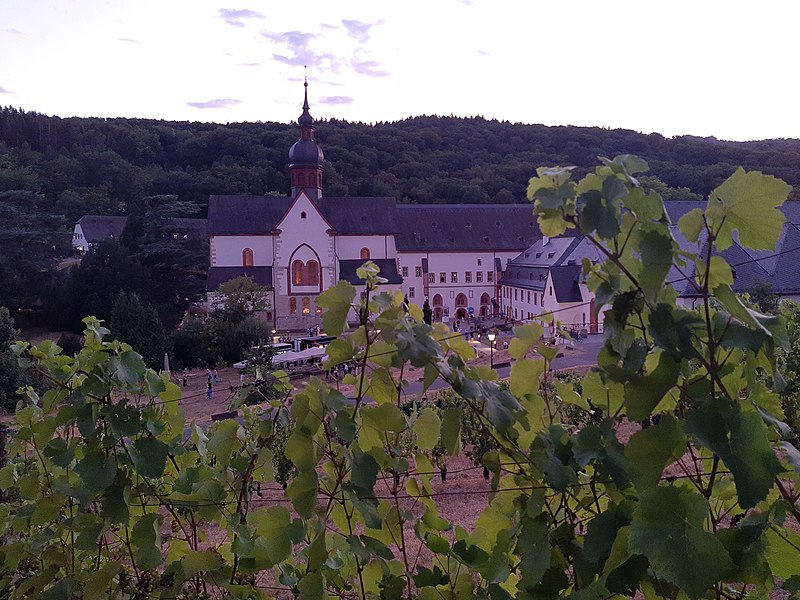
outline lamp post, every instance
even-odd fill
[[[487,333],[487,337],[490,343],[490,368],[492,369],[494,368],[493,363],[493,352],[494,342],[496,337],[496,333],[494,331],[490,331]]]

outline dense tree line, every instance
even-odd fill
[[[77,330],[85,313],[107,319],[119,292],[135,293],[156,307],[169,329],[178,323],[188,304],[202,296],[208,247],[193,237],[175,247],[173,217],[204,217],[209,194],[288,194],[287,150],[298,137],[294,126],[275,122],[219,124],[130,119],[58,118],[11,108],[0,108],[0,243],[0,304],[9,307],[21,326],[26,326],[24,310],[44,306],[51,325]],[[524,201],[527,183],[537,164],[576,165],[580,174],[588,170],[598,157],[634,152],[645,158],[659,177],[644,176],[641,181],[668,199],[697,199],[704,197],[739,165],[778,176],[800,190],[800,139],[737,143],[686,136],[668,139],[660,135],[582,127],[548,127],[474,118],[423,116],[392,123],[363,124],[332,120],[318,122],[317,136],[325,152],[325,194],[331,196],[388,195],[408,203],[503,203]],[[80,271],[68,272],[63,261],[70,254],[71,225],[83,214],[124,214],[130,217],[122,248],[104,248]],[[108,287],[108,295],[87,297],[90,276],[93,289]],[[117,273],[96,273],[109,260]]]
[[[646,159],[666,187],[704,196],[740,165],[777,176],[795,186],[800,185],[800,141],[785,139],[737,143],[690,136],[667,138],[660,135],[587,127],[529,125],[477,118],[424,116],[391,123],[364,124],[334,120],[318,122],[317,136],[325,152],[325,183],[327,195],[390,195],[405,203],[521,202],[534,164],[570,164],[586,171],[598,157],[634,152]],[[51,210],[74,220],[86,213],[125,214],[138,199],[153,194],[175,194],[181,200],[206,205],[209,194],[288,193],[287,150],[298,136],[294,126],[275,122],[218,124],[129,119],[60,118],[9,108],[0,109],[0,191],[22,189],[43,194],[50,203]]]

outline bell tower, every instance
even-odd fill
[[[289,168],[291,184],[291,194],[294,199],[302,189],[314,200],[322,198],[322,165],[324,158],[323,153],[314,139],[314,121],[309,112],[308,96],[307,92],[308,84],[306,79],[304,83],[304,95],[303,112],[298,119],[299,131],[299,140],[293,144],[289,151]]]

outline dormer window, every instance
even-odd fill
[[[302,211],[300,214],[300,218],[302,219],[306,219],[307,217],[307,215],[305,211]]]

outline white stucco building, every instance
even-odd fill
[[[564,236],[555,238],[543,237],[510,262],[500,282],[500,297],[501,313],[508,319],[525,321],[534,319],[542,313],[552,314],[554,321],[561,322],[564,326],[594,334],[602,330],[603,314],[595,314],[594,294],[588,290],[582,272],[582,260],[587,257],[591,262],[602,261],[601,253],[582,236]]]
[[[209,201],[208,228],[210,255],[207,289],[211,295],[221,283],[244,274],[272,290],[272,310],[265,316],[278,331],[303,330],[320,325],[320,309],[315,302],[320,293],[341,279],[359,285],[355,270],[368,258],[378,264],[388,287],[401,288],[410,301],[421,306],[427,297],[436,319],[455,320],[471,314],[488,316],[499,312],[499,281],[506,264],[541,237],[531,204],[487,205],[398,205],[393,197],[326,197],[323,193],[322,169],[323,153],[314,138],[314,120],[310,117],[307,92],[299,122],[299,139],[289,150],[289,167],[292,190],[290,196],[212,196]]]

